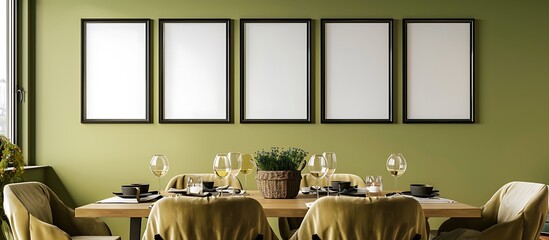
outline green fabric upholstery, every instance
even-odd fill
[[[441,240],[458,239],[462,240],[467,239],[489,240],[493,239],[504,240],[538,240],[542,228],[547,215],[548,205],[548,191],[547,186],[543,184],[524,182],[511,182],[500,188],[482,208],[481,218],[451,218],[444,222],[439,228],[439,235],[434,239]]]
[[[288,218],[282,217],[278,219],[279,227],[279,232],[282,239],[289,239],[295,232],[301,224],[304,218]],[[350,181],[352,186],[357,186],[361,188],[367,187],[365,181],[360,177],[354,174],[350,174],[336,173],[330,179],[330,181]],[[302,174],[301,187],[308,187],[316,185],[316,179],[309,174]],[[326,179],[321,179],[321,185],[326,186],[328,184]]]
[[[387,198],[356,197],[338,196],[319,198],[307,213],[300,227],[297,231],[291,238],[293,240],[304,240],[315,239],[311,236],[316,235],[323,240],[330,240],[334,239],[343,240],[359,239],[376,240],[404,240],[427,239],[426,223],[422,208],[416,200],[400,196]]]
[[[181,196],[179,197],[167,197],[156,202],[151,210],[144,235],[142,240],[154,240],[154,236],[158,234],[165,240],[171,239],[186,240],[204,239],[213,240],[255,240],[260,233],[265,240],[277,239],[269,224],[261,206],[256,200],[239,196],[223,198],[210,197],[206,198]]]
[[[183,189],[187,187],[189,177],[201,177],[203,181],[213,181],[215,186],[221,186],[221,179],[217,177],[212,173],[193,173],[191,174],[180,174],[175,176],[170,180],[166,186],[165,190],[168,191],[170,188]],[[239,189],[242,189],[242,185],[238,179],[229,177],[224,180],[225,185],[229,181],[229,186]]]
[[[77,238],[77,236],[96,236],[92,239],[121,239],[116,236],[110,236],[111,232],[106,224],[100,220],[95,218],[76,218],[73,210],[65,205],[50,188],[43,184],[38,182],[26,182],[20,183],[9,184],[5,186],[3,191],[4,197],[4,209],[11,226],[11,230],[15,240],[42,239],[66,239]]]

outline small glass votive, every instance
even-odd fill
[[[202,194],[203,192],[203,185],[202,178],[197,176],[198,177],[189,177],[189,179],[187,185],[187,189],[189,194]]]
[[[369,196],[382,196],[383,187],[382,180],[382,176],[366,176],[366,189],[368,193]]]

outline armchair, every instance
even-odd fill
[[[46,239],[96,239],[115,240],[121,238],[117,236],[111,236],[110,228],[102,221],[95,218],[76,218],[73,210],[65,205],[50,188],[43,184],[38,182],[25,182],[21,183],[15,183],[6,185],[3,191],[4,197],[4,209],[10,223],[12,232],[15,240]]]
[[[548,205],[548,191],[547,186],[543,184],[524,182],[511,182],[500,188],[482,208],[481,218],[450,218],[441,225],[439,229],[439,235],[435,239],[439,240],[456,239],[468,239],[487,240],[491,239],[506,240],[538,240],[545,220],[547,215]]]

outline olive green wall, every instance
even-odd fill
[[[237,151],[249,153],[272,146],[297,146],[313,153],[336,151],[339,162],[337,172],[350,172],[362,176],[376,174],[384,176],[386,189],[392,187],[392,180],[385,169],[385,160],[390,153],[402,152],[409,162],[409,170],[398,180],[401,188],[410,183],[433,183],[444,196],[480,206],[504,183],[515,180],[522,180],[548,183],[549,154],[545,152],[549,130],[549,83],[547,75],[549,64],[549,30],[546,16],[549,2],[532,0],[475,1],[403,0],[380,1],[364,0],[78,0],[33,0],[30,9],[35,28],[29,27],[36,54],[29,61],[36,64],[30,72],[29,94],[35,99],[29,116],[34,116],[28,127],[30,136],[31,160],[40,165],[51,165],[79,206],[107,196],[121,184],[135,182],[157,183],[146,165],[153,153],[166,153],[172,166],[163,183],[176,174],[186,172],[211,172],[211,160],[218,152]],[[242,124],[236,119],[234,124],[158,124],[158,18],[234,18],[234,115],[239,116],[239,40],[238,18],[314,18],[313,30],[315,99],[315,124]],[[395,18],[395,56],[395,124],[321,124],[319,120],[320,35],[319,18]],[[476,18],[476,124],[402,124],[402,101],[402,18]],[[80,124],[80,18],[151,18],[153,39],[154,124]],[[126,236],[128,224],[125,219],[109,220],[115,234]]]

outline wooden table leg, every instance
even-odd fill
[[[129,239],[132,240],[140,240],[141,228],[141,224],[142,218],[138,217],[131,217],[130,220],[130,235]]]

